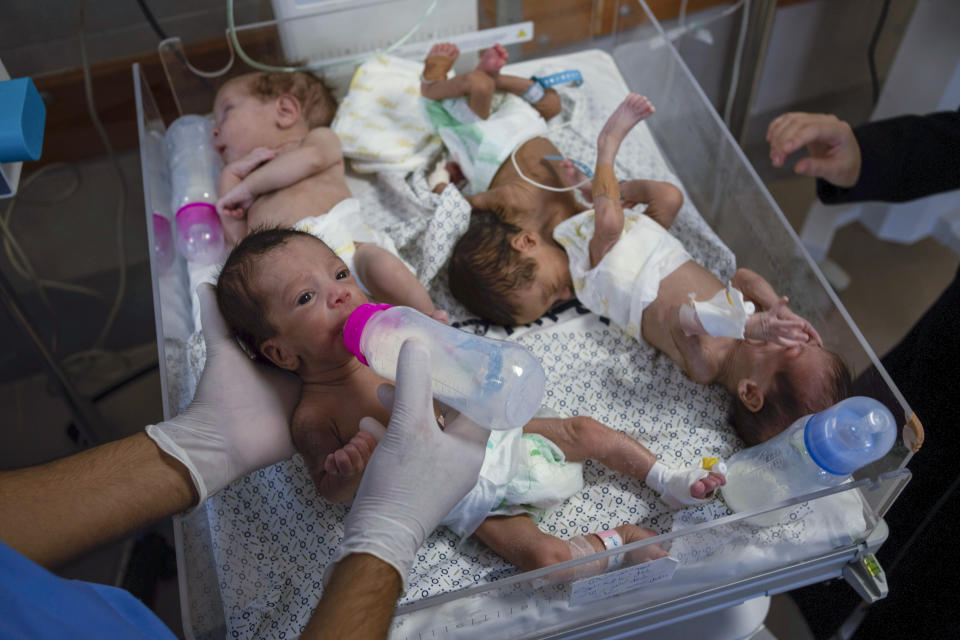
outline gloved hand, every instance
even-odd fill
[[[377,557],[396,568],[406,589],[408,573],[418,550],[425,539],[448,513],[476,485],[489,432],[465,416],[452,411],[444,415],[445,427],[441,430],[435,418],[430,376],[430,352],[424,344],[410,338],[401,347],[397,369],[397,386],[382,385],[378,391],[381,402],[393,413],[387,430],[372,418],[363,418],[359,428],[380,438],[368,463],[346,521],[343,540],[324,573],[324,583],[328,581],[335,564],[351,553],[367,553]]]
[[[234,481],[255,470],[291,457],[295,451],[289,433],[290,418],[299,396],[300,381],[294,375],[256,363],[243,353],[219,312],[212,285],[201,284],[197,291],[200,300],[202,328],[206,347],[206,362],[193,400],[183,413],[167,421],[146,427],[147,434],[162,449],[185,465],[189,470],[199,495],[199,503]]]

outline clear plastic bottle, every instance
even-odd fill
[[[805,416],[769,441],[739,451],[727,461],[726,483],[721,489],[723,497],[730,509],[736,512],[758,509],[785,500],[846,482],[854,471],[884,456],[891,448],[897,438],[897,427],[892,415],[882,403],[869,397],[856,396],[846,399],[819,413]]]
[[[224,238],[215,207],[217,196],[216,187],[222,165],[214,145],[212,136],[213,124],[209,117],[197,115],[185,115],[174,121],[165,134],[171,180],[171,210],[176,211],[176,246],[188,261],[200,264],[211,264],[220,258],[224,247]]]
[[[144,148],[151,170],[146,172],[152,212],[153,242],[153,252],[159,275],[167,274],[174,261],[176,251],[174,245],[172,226],[173,216],[170,209],[171,195],[171,180],[165,150],[164,136],[162,132],[150,129],[146,131]]]
[[[381,375],[395,381],[400,347],[407,338],[418,338],[431,349],[432,391],[436,398],[468,416],[482,426],[496,430],[518,428],[526,424],[539,409],[545,389],[545,375],[539,360],[522,346],[514,343],[477,336],[441,323],[409,307],[371,304],[363,304],[353,312],[344,326],[344,342],[348,350]]]

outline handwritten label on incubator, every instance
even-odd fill
[[[659,559],[596,576],[580,580],[573,583],[570,599],[570,605],[578,605],[621,594],[634,589],[672,578],[679,564],[677,560],[671,557],[665,557]]]

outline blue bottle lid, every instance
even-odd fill
[[[897,436],[897,427],[892,415],[884,405],[875,399],[855,395],[809,418],[804,429],[804,441],[811,458],[823,470],[836,475],[846,475],[884,456],[894,444]]]
[[[33,82],[29,77],[0,81],[0,162],[18,162],[39,159],[41,155],[46,112],[45,105]]]

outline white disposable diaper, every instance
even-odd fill
[[[528,139],[546,134],[547,124],[537,111],[519,97],[508,93],[496,93],[494,97],[489,117],[485,120],[480,119],[470,108],[466,98],[455,98],[438,101],[423,99],[422,103],[428,119],[434,127],[454,160],[458,164],[469,182],[468,193],[478,193],[487,190],[500,167],[512,151]]]
[[[554,231],[554,238],[567,252],[575,291],[581,303],[595,313],[608,317],[628,334],[637,339],[641,338],[643,309],[656,299],[660,282],[680,266],[691,259],[681,243],[638,208],[624,211],[625,219],[624,231],[618,241],[594,268],[590,268],[589,244],[594,232],[594,211],[583,212],[557,225]]]
[[[424,64],[388,55],[381,55],[370,59],[359,67],[353,77],[348,92],[342,101],[331,127],[341,140],[343,156],[351,159],[352,167],[359,172],[399,171],[404,172],[414,171],[422,165],[442,146],[420,106],[420,75]]]
[[[389,251],[399,258],[398,252],[391,238],[383,232],[372,228],[364,222],[360,204],[356,198],[348,198],[339,202],[326,214],[305,218],[299,221],[293,228],[312,234],[324,242],[337,256],[341,258],[354,275],[361,289],[369,295],[369,291],[356,275],[354,260],[356,252],[356,242],[367,242],[375,244]]]
[[[582,463],[566,462],[563,452],[552,442],[539,434],[524,434],[520,428],[506,431],[492,431],[487,443],[487,448],[477,484],[451,511],[441,523],[447,526],[463,540],[470,536],[487,517],[493,515],[514,515],[526,513],[537,519],[542,515],[543,510],[565,500],[583,488]]]

